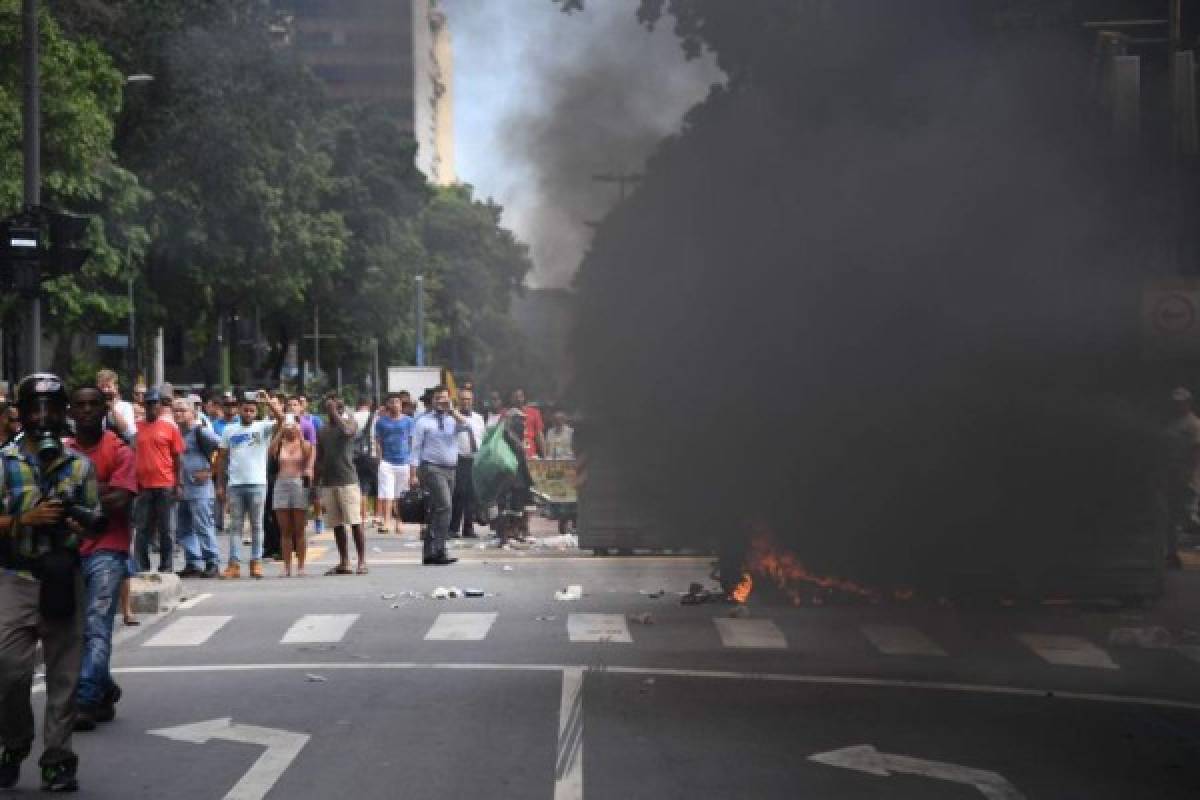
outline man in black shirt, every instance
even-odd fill
[[[318,432],[315,476],[314,485],[319,494],[319,504],[326,518],[326,524],[334,529],[335,542],[339,553],[339,564],[325,574],[351,574],[346,527],[351,526],[357,556],[357,574],[366,574],[365,539],[361,514],[361,495],[354,460],[357,424],[353,416],[347,412],[343,401],[336,394],[330,393],[321,404],[328,417],[328,424],[322,425]]]

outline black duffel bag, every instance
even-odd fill
[[[397,504],[399,516],[402,522],[412,524],[424,524],[426,520],[429,498],[429,494],[423,487],[407,490]]]

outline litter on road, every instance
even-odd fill
[[[556,591],[555,596],[557,600],[564,601],[578,600],[582,598],[582,585],[575,584],[569,586],[562,590]]]
[[[630,620],[639,624],[645,625],[649,625],[653,624],[653,616],[648,612],[643,612],[641,613],[629,615]]]
[[[305,673],[305,678],[307,682],[312,682],[316,683],[327,682],[327,678],[321,675],[309,673]]]

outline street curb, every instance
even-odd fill
[[[164,612],[174,607],[182,599],[183,593],[182,582],[178,576],[172,573],[144,572],[130,578],[130,601],[132,610],[136,613],[150,614]]]

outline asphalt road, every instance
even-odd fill
[[[116,720],[95,733],[77,735],[84,797],[194,800],[225,798],[765,798],[1200,798],[1200,663],[1189,648],[1142,649],[1110,645],[1111,628],[1141,623],[1137,616],[1061,609],[969,612],[915,606],[788,609],[751,601],[744,612],[719,604],[682,606],[678,597],[692,581],[709,583],[704,559],[571,557],[547,548],[517,554],[472,550],[462,564],[443,568],[418,566],[412,548],[394,537],[372,537],[372,572],[365,576],[191,582],[188,606],[136,629],[121,629],[115,665],[125,692]],[[433,589],[451,586],[484,590],[482,598],[430,599]],[[556,592],[578,586],[579,599],[556,600]]]

